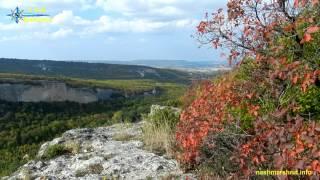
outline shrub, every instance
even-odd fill
[[[196,164],[200,161],[197,161],[200,155],[199,151],[203,141],[209,132],[219,132],[223,130],[225,122],[226,123],[234,121],[239,121],[239,126],[250,126],[251,121],[251,117],[255,117],[258,115],[259,105],[249,104],[249,100],[254,98],[253,94],[249,98],[247,92],[253,89],[254,84],[250,82],[245,85],[240,82],[235,81],[235,73],[230,73],[214,83],[210,82],[203,83],[196,98],[191,105],[182,112],[180,120],[177,127],[176,138],[178,143],[181,148],[181,155],[178,157],[183,163]],[[240,119],[237,117],[239,113],[248,119]],[[234,93],[241,89],[241,93]],[[239,112],[237,112],[237,108],[241,108]],[[233,109],[233,111],[227,109]]]
[[[168,107],[162,106],[153,105],[151,108],[151,111],[147,118],[145,120],[150,123],[154,125],[157,129],[158,128],[162,126],[168,126],[169,129],[175,129],[176,125],[177,124],[179,120],[180,110],[177,108]]]
[[[118,111],[114,113],[112,118],[112,122],[115,123],[123,123],[124,121],[124,115],[122,111]]]
[[[299,112],[303,114],[302,115],[309,117],[307,118],[313,117],[317,119],[320,119],[320,88],[316,86],[312,86],[308,92],[299,96],[298,97],[298,103],[300,107]]]
[[[318,165],[317,157],[312,156],[312,152],[310,146],[315,147],[314,152],[318,150],[314,143],[318,141],[318,137],[316,133],[318,124],[312,124],[310,120],[318,120],[312,116],[307,123],[303,122],[303,118],[299,117],[299,111],[305,107],[310,109],[308,111],[317,112],[316,108],[320,105],[317,100],[318,92],[311,87],[307,89],[305,93],[299,88],[284,81],[272,81],[269,77],[265,78],[261,78],[258,73],[263,67],[257,65],[257,69],[251,72],[250,78],[244,81],[237,79],[237,73],[241,72],[242,66],[240,68],[218,80],[213,83],[209,82],[204,83],[201,88],[199,94],[192,104],[183,111],[178,126],[176,135],[178,144],[181,149],[181,153],[177,158],[190,167],[198,166],[196,165],[212,167],[214,173],[218,169],[216,173],[221,176],[225,175],[232,172],[225,171],[225,174],[221,174],[221,169],[223,165],[227,165],[232,168],[232,163],[228,159],[220,158],[215,158],[211,159],[210,156],[216,157],[224,153],[219,145],[222,137],[226,138],[229,131],[227,131],[230,124],[234,124],[242,131],[251,136],[247,138],[238,147],[230,151],[234,156],[233,160],[240,165],[242,171],[247,177],[255,171],[260,168],[279,169],[279,168],[294,169],[294,167],[301,167],[317,171]],[[281,159],[269,155],[276,154],[280,149]],[[315,133],[313,134],[306,134],[307,130]],[[255,85],[258,83],[264,86],[262,88]],[[296,141],[299,136],[305,139]],[[212,149],[212,147],[220,147],[217,149]],[[287,144],[291,148],[286,148]],[[297,155],[299,158],[293,157]],[[289,164],[286,160],[290,160]],[[297,163],[303,163],[303,165]]]
[[[230,175],[230,174],[234,174],[238,172],[240,168],[238,163],[232,159],[232,157],[237,149],[244,141],[247,136],[240,129],[235,126],[228,126],[223,132],[219,133],[209,133],[207,137],[204,140],[201,149],[201,164],[199,168],[201,170],[206,170],[210,169],[211,173],[220,177],[226,177]]]
[[[234,159],[240,166],[241,171],[237,172],[238,178],[249,179],[257,169],[285,169],[289,170],[306,169],[320,173],[320,147],[318,143],[320,138],[319,109],[319,81],[320,77],[319,54],[320,32],[318,13],[320,9],[319,1],[291,0],[271,1],[239,0],[229,0],[226,11],[220,9],[214,13],[206,15],[206,19],[199,23],[197,37],[202,44],[209,44],[216,48],[228,48],[230,51],[228,59],[230,64],[239,64],[234,71],[212,82],[203,83],[192,102],[183,110],[177,129],[176,136],[181,152],[178,157],[182,162],[195,166],[201,164],[201,156],[209,161],[213,168],[221,169],[222,165],[230,162],[214,153],[225,153],[227,149],[231,151]],[[236,144],[236,148],[226,148],[225,139],[234,142],[225,133],[229,134],[228,127],[233,124],[249,135],[241,144]],[[220,147],[221,149],[209,149],[212,147]],[[216,158],[211,159],[211,155]]]
[[[254,116],[249,113],[247,108],[235,107],[230,107],[228,111],[232,116],[237,118],[238,119],[240,124],[241,124],[241,128],[245,130],[252,128],[253,122],[255,118]]]
[[[246,176],[254,174],[254,170],[265,169],[275,169],[296,170],[298,169],[303,170],[307,169],[318,173],[320,169],[320,161],[319,163],[320,151],[319,141],[320,139],[320,124],[314,121],[311,123],[305,123],[302,117],[298,116],[294,118],[290,117],[286,117],[286,124],[278,120],[274,121],[270,120],[266,121],[260,118],[255,123],[255,131],[254,135],[247,139],[248,140],[239,147],[240,152],[236,151],[234,156]]]
[[[58,156],[65,155],[63,154],[68,154],[72,153],[72,150],[71,150],[64,145],[60,144],[54,144],[56,145],[49,146],[42,157],[42,159],[47,160],[52,159]]]
[[[146,149],[154,152],[159,154],[163,154],[172,155],[172,149],[174,145],[174,133],[176,125],[179,119],[179,111],[175,108],[156,106],[152,106],[150,114],[144,117],[145,123],[143,127],[143,140],[145,144]]]

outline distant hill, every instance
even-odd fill
[[[176,60],[134,60],[132,61],[102,61],[102,62],[114,64],[119,64],[136,65],[140,65],[153,67],[158,68],[180,69],[202,69],[207,68],[205,69],[212,68],[221,68],[228,67],[228,65],[226,62],[216,61],[196,61]]]
[[[12,59],[0,58],[0,73],[5,73],[24,74],[33,75],[54,76],[59,77],[63,76],[67,77],[87,79],[108,80],[115,80],[124,79],[128,80],[133,79],[148,79],[160,81],[171,82],[188,82],[192,78],[189,73],[175,70],[152,68],[152,67],[133,65],[125,65],[113,64],[97,63],[75,62],[56,61],[42,60],[32,60]]]

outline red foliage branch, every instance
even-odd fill
[[[255,136],[246,143],[242,145],[239,161],[242,168],[246,175],[254,174],[254,172],[259,167],[265,167],[288,170],[296,170],[298,169],[303,170],[308,169],[320,173],[320,166],[319,162],[320,154],[320,147],[319,143],[320,137],[320,124],[315,122],[306,125],[303,121],[303,118],[299,117],[294,118],[288,117],[286,124],[267,121],[260,119],[255,122]]]
[[[316,13],[312,13],[314,9],[319,9],[319,0],[274,0],[270,1],[256,0],[229,0],[227,12],[220,9],[210,17],[207,15],[205,20],[198,25],[198,40],[203,44],[209,44],[216,48],[226,48],[230,49],[229,59],[230,63],[247,58],[254,59],[260,67],[252,73],[268,72],[257,77],[245,82],[235,82],[233,78],[227,77],[216,83],[207,82],[202,85],[196,98],[183,112],[177,128],[176,139],[182,150],[180,160],[184,162],[194,164],[198,163],[202,142],[209,132],[218,133],[224,129],[226,123],[237,123],[237,117],[233,117],[227,109],[235,107],[245,109],[251,115],[257,118],[251,131],[252,138],[240,147],[240,155],[233,157],[240,163],[244,173],[248,175],[259,167],[271,166],[271,168],[288,169],[309,169],[320,172],[320,148],[318,144],[320,136],[320,124],[313,122],[304,122],[301,117],[292,118],[288,115],[287,119],[280,118],[278,122],[274,122],[273,119],[267,120],[259,116],[259,106],[253,102],[264,94],[255,92],[256,83],[266,84],[270,88],[273,99],[280,98],[284,86],[289,83],[293,86],[300,86],[303,93],[320,78],[320,67],[312,58],[318,58],[316,54],[309,57],[304,56],[306,46],[312,45],[315,33],[319,33],[320,28],[317,19]],[[275,115],[279,117],[296,110],[295,102],[291,102],[285,107],[278,106]],[[266,117],[272,118],[269,113]],[[285,40],[284,44],[279,40]]]
[[[259,105],[242,104],[243,100],[253,98],[254,94],[248,93],[254,84],[245,86],[232,81],[232,77],[226,77],[216,84],[209,82],[205,82],[201,87],[200,94],[187,109],[182,112],[177,129],[176,138],[182,149],[182,153],[180,160],[186,163],[196,164],[199,156],[199,149],[204,139],[208,134],[210,132],[218,132],[222,131],[224,127],[223,122],[230,122],[234,120],[230,113],[226,111],[227,108],[234,107],[241,107],[247,109],[252,116],[258,116]],[[241,88],[243,93],[234,93]]]

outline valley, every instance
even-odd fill
[[[104,69],[109,65],[98,65],[103,69],[97,70],[98,66],[90,64],[74,63],[60,62],[52,62],[9,60],[8,61],[1,59],[0,64],[0,95],[0,153],[5,156],[0,156],[0,176],[5,176],[10,174],[29,160],[34,159],[41,144],[54,138],[71,129],[106,126],[117,123],[130,122],[128,123],[141,121],[141,115],[148,113],[152,104],[177,106],[181,105],[180,98],[191,81],[191,77],[188,73],[177,71],[136,66],[116,66],[119,73],[111,74],[113,73]],[[137,71],[146,71],[143,77]],[[96,69],[89,69],[94,66]],[[59,73],[59,77],[54,75]],[[123,68],[122,72],[118,70]],[[38,64],[42,64],[41,68]]]

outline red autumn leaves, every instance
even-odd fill
[[[285,92],[284,87],[299,87],[303,93],[307,93],[310,86],[314,86],[320,76],[319,64],[314,61],[319,56],[312,54],[314,46],[318,46],[320,27],[319,19],[313,11],[319,11],[319,0],[296,0],[292,1],[286,0],[273,1],[249,0],[229,0],[227,14],[221,10],[212,14],[212,18],[206,17],[206,20],[201,22],[197,28],[200,42],[211,45],[215,48],[226,48],[230,50],[229,62],[245,58],[254,59],[259,66],[250,72],[252,76],[250,80],[238,81],[232,74],[221,79],[215,83],[207,82],[203,84],[195,96],[195,100],[184,110],[177,128],[176,139],[181,148],[180,160],[186,163],[193,164],[200,163],[201,147],[204,140],[209,134],[224,131],[225,125],[237,123],[237,117],[230,113],[230,109],[239,108],[245,111],[254,119],[253,126],[248,129],[250,135],[234,154],[233,160],[238,161],[241,166],[243,175],[249,175],[261,167],[270,167],[274,169],[307,169],[316,171],[320,173],[320,131],[320,124],[310,119],[305,119],[294,113],[298,108],[295,101],[289,101],[283,104],[279,101]],[[263,100],[265,93],[259,91],[260,84],[264,86],[269,94],[269,98],[276,102],[276,108],[262,116],[262,108],[257,102]],[[204,42],[200,39],[208,40],[210,42]],[[312,50],[304,50],[308,47]]]
[[[304,35],[303,40],[302,38],[301,43],[310,42],[312,39],[312,34],[315,33],[319,32],[320,28],[320,27],[316,26],[310,26],[312,27],[308,27],[307,30]]]
[[[207,32],[206,31],[206,28],[208,24],[209,23],[203,21],[201,22],[200,23],[197,27],[198,32],[203,33]]]
[[[310,1],[313,6],[314,6],[319,3],[319,0],[294,0],[294,6],[295,8],[299,8],[301,6],[302,7],[306,6],[306,4]]]
[[[288,123],[284,124],[277,122],[264,121],[260,119],[255,122],[255,128],[257,136],[248,141],[246,144],[242,145],[239,162],[245,172],[250,173],[256,170],[256,168],[273,164],[273,168],[280,169],[289,169],[294,170],[298,169],[303,170],[307,169],[320,172],[320,165],[319,161],[320,155],[320,146],[318,143],[320,139],[320,124],[315,122],[308,125],[305,125],[301,117],[291,118],[293,117],[288,117]]]
[[[194,100],[190,106],[186,108],[181,115],[177,130],[176,137],[178,143],[182,149],[182,153],[180,157],[180,160],[185,163],[197,164],[200,153],[200,148],[204,139],[208,134],[210,132],[217,132],[223,131],[224,127],[223,123],[228,122],[232,122],[234,119],[228,111],[228,108],[236,107],[240,107],[243,109],[247,109],[248,113],[252,115],[252,117],[258,116],[260,106],[246,103],[240,104],[246,99],[251,99],[256,96],[253,94],[248,94],[249,90],[253,88],[254,84],[249,82],[246,86],[242,85],[233,81],[233,77],[231,76],[223,79],[218,83],[214,84],[210,82],[206,82],[201,85],[200,95]],[[248,89],[242,93],[237,93],[237,89]]]

